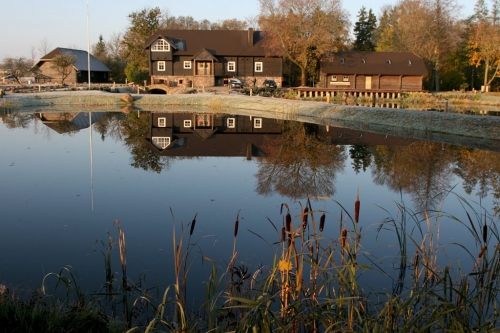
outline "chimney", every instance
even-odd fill
[[[253,37],[254,30],[253,28],[249,28],[248,31],[248,46],[253,46],[254,44],[254,35]]]

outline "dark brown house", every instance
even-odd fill
[[[402,91],[422,91],[424,76],[428,73],[424,63],[423,59],[412,53],[398,52],[376,52],[353,51],[335,53],[332,60],[320,62],[320,87],[342,90],[379,90]]]
[[[56,70],[52,68],[52,59],[58,55],[69,54],[76,56],[77,61],[73,64],[73,68],[69,76],[65,79],[65,83],[71,84],[78,83],[88,83],[88,55],[87,51],[63,48],[56,48],[36,62],[35,66],[39,68],[39,73],[37,76],[36,80],[46,82],[44,81],[56,82],[61,80],[61,75]],[[92,83],[105,83],[109,82],[109,77],[110,69],[98,59],[91,55],[90,56],[90,79]]]
[[[281,87],[283,62],[281,57],[267,57],[263,47],[266,39],[266,32],[250,30],[246,31],[214,30],[162,30],[158,31],[147,39],[145,45],[149,58],[151,84],[166,84],[172,86],[223,86],[229,78],[239,78],[247,86],[260,86],[265,79],[274,79]]]

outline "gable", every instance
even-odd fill
[[[218,62],[218,59],[209,51],[205,49],[203,49],[197,54],[193,57],[193,60],[204,61],[214,61]]]
[[[68,53],[72,55],[76,56],[77,60],[73,65],[76,70],[81,71],[88,71],[89,60],[87,51],[73,49],[63,48],[57,48],[52,51],[46,55],[41,58],[34,66],[40,67],[44,62],[49,62],[56,56]],[[92,55],[90,55],[90,67],[91,71],[98,72],[110,72],[111,70],[103,63],[98,59]]]

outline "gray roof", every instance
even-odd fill
[[[176,55],[182,55],[193,56],[205,49],[215,56],[265,56],[266,52],[263,47],[266,37],[266,33],[261,31],[256,31],[251,29],[247,30],[160,30],[156,32],[145,41],[145,48],[149,48],[153,42],[159,39],[165,39],[174,49]]]
[[[52,51],[40,59],[34,66],[40,66],[41,63],[47,61],[51,61],[55,56],[68,53],[76,56],[77,58],[76,62],[74,63],[74,67],[80,71],[88,71],[88,52],[83,50],[79,50],[66,48],[57,48]],[[100,72],[110,72],[111,70],[104,64],[98,59],[92,55],[90,55],[90,67],[91,71]]]
[[[333,59],[321,62],[321,72],[325,74],[343,74],[372,75],[427,75],[428,73],[423,59],[413,53],[403,52],[379,52],[357,51],[346,51],[333,54]]]

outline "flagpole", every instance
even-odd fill
[[[91,81],[90,62],[90,45],[89,26],[89,4],[88,0],[87,1],[87,37],[88,55],[88,89],[90,92],[91,88]]]

